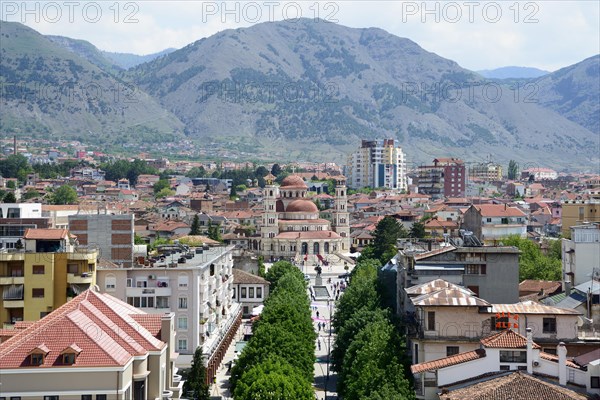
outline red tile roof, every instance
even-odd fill
[[[48,350],[43,365],[33,368],[48,368],[62,365],[61,352],[68,347],[76,346],[81,350],[73,367],[121,366],[126,364],[135,356],[162,349],[166,344],[154,336],[158,333],[156,327],[161,315],[151,316],[109,295],[87,290],[50,314],[22,330],[0,345],[0,368],[7,369],[30,367],[27,355],[38,346],[44,343]],[[144,316],[132,317],[137,314]]]
[[[411,366],[411,372],[414,374],[421,373],[447,367],[482,358],[486,356],[486,353],[484,349],[478,349],[476,350],[470,351],[462,353],[436,360],[426,362],[414,365]]]
[[[440,399],[447,400],[532,400],[538,399],[549,400],[585,400],[589,397],[569,389],[542,380],[520,371],[516,371],[507,375],[475,383],[469,386],[446,392],[440,395]]]
[[[474,207],[480,212],[481,216],[486,217],[523,217],[527,215],[519,209],[515,207],[506,207],[505,205],[493,204],[484,204],[482,205],[474,205]]]
[[[36,229],[30,228],[25,231],[24,239],[45,240],[60,240],[68,237],[69,233],[67,229]]]
[[[527,338],[512,330],[508,329],[481,339],[482,345],[489,348],[527,348]],[[541,347],[535,343],[533,343],[533,348],[539,349]]]

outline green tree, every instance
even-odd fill
[[[258,178],[259,177],[263,177],[269,174],[269,173],[268,169],[264,166],[263,167],[262,165],[258,167],[255,172],[255,176]]]
[[[203,363],[202,351],[202,347],[198,347],[195,352],[193,358],[190,370],[188,374],[183,387],[183,391],[187,397],[200,400],[210,400],[209,386],[206,382],[206,368]]]
[[[243,375],[236,386],[234,396],[236,400],[250,400],[261,399],[284,400],[314,400],[314,392],[312,387],[308,381],[293,367],[282,357],[271,356],[264,361],[249,368]]]
[[[158,199],[164,198],[175,195],[175,191],[168,188],[164,188],[155,194],[155,198]]]
[[[6,186],[7,188],[12,189],[16,189],[16,185],[15,181],[11,180],[9,181],[7,181]]]
[[[261,277],[265,278],[266,274],[265,269],[264,258],[261,254],[259,257],[258,255],[258,275]]]
[[[522,281],[526,279],[543,280],[560,280],[562,267],[560,258],[556,258],[556,256],[545,256],[538,245],[530,240],[521,238],[515,235],[503,239],[503,244],[507,246],[515,246],[522,252],[519,256],[519,280]]]
[[[200,223],[198,214],[195,214],[195,215],[192,222],[190,232],[189,234],[192,235],[199,235],[201,234]]]
[[[142,238],[142,237],[137,234],[134,234],[134,244],[137,245],[143,245],[148,243]]]
[[[291,263],[287,261],[278,261],[273,264],[269,269],[266,274],[265,279],[270,282],[270,291],[274,291],[277,287],[277,283],[281,277],[290,272],[298,276],[303,280],[302,272],[296,267]]]
[[[50,199],[50,203],[56,205],[77,204],[78,198],[76,190],[72,187],[68,185],[63,185],[57,189],[51,194]]]
[[[271,174],[277,177],[282,171],[281,167],[279,164],[275,163],[275,165],[274,163],[271,170]]]
[[[237,187],[234,185],[232,185],[229,195],[230,199],[234,199],[237,198]]]
[[[23,176],[23,171],[25,175],[31,171],[32,171],[32,167],[28,163],[27,158],[20,154],[15,155],[10,155],[4,159],[0,161],[0,175],[6,178],[18,178]]]
[[[153,189],[154,194],[156,194],[160,192],[162,190],[166,188],[166,189],[170,189],[170,184],[168,180],[166,179],[160,179],[154,184]]]
[[[222,242],[222,239],[219,225],[217,224],[210,223],[209,227],[208,228],[208,237],[213,240],[217,241]]]
[[[414,222],[411,228],[409,233],[409,237],[414,238],[424,238],[426,235],[425,226],[423,223],[419,222]]]
[[[519,170],[519,166],[517,162],[514,160],[510,160],[508,166],[508,170],[507,174],[509,180],[516,180],[518,177]]]
[[[185,176],[189,178],[196,178],[205,177],[207,173],[203,166],[199,166],[201,167],[193,167]]]
[[[17,203],[16,198],[13,192],[9,192],[4,195],[3,200],[4,203]]]
[[[29,188],[26,192],[26,193],[22,195],[23,200],[27,200],[38,197],[40,196],[40,192],[32,188]]]
[[[377,225],[374,233],[373,250],[374,257],[380,260],[383,265],[388,262],[391,257],[396,254],[396,243],[398,238],[407,237],[408,235],[405,228],[394,218],[390,216],[385,216]]]

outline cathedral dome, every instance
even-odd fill
[[[319,211],[316,205],[312,201],[308,200],[299,199],[293,201],[289,203],[286,209],[286,212],[297,212],[314,213],[318,213]]]
[[[307,187],[304,181],[300,176],[294,175],[290,175],[283,179],[281,183],[281,188],[307,188]]]

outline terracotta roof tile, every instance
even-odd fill
[[[234,268],[233,271],[233,284],[259,284],[270,285],[270,282],[264,279],[259,276]]]
[[[470,351],[462,353],[436,360],[426,362],[414,365],[411,366],[411,372],[414,374],[421,373],[447,367],[482,358],[486,356],[486,353],[484,349],[478,349],[476,350]]]
[[[527,348],[527,338],[512,330],[508,329],[481,339],[480,341],[483,346],[490,348]],[[533,348],[539,349],[541,347],[535,343],[533,343]]]
[[[149,351],[162,349],[166,344],[155,337],[156,331],[155,325],[148,330],[145,323],[138,323],[132,315],[145,313],[111,296],[88,290],[25,329],[20,330],[12,337],[0,344],[0,364],[2,369],[30,367],[27,355],[31,350],[43,344],[49,349],[43,365],[34,368],[45,368],[62,365],[61,352],[70,346],[81,350],[74,365],[75,367],[110,366],[125,365],[133,356],[145,354]],[[148,317],[148,320],[161,317]]]
[[[60,240],[68,237],[69,233],[67,229],[36,229],[30,228],[25,231],[24,239],[45,240]]]
[[[474,205],[474,207],[480,212],[481,216],[486,217],[524,217],[527,215],[519,209],[515,207],[506,207],[505,205],[493,204],[484,204],[482,205]]]
[[[473,384],[467,387],[463,387],[440,395],[440,399],[445,400],[533,400],[539,399],[548,400],[585,400],[589,398],[572,390],[542,380],[519,371],[507,375],[495,378]]]
[[[543,352],[539,353],[540,358],[550,361],[558,363],[559,359],[557,355],[555,355]],[[571,359],[567,359],[565,364],[569,367],[577,369],[581,369],[582,368]]]

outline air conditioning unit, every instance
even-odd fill
[[[156,275],[152,275],[152,274],[148,276],[148,279],[156,279]]]
[[[533,366],[538,367],[540,364],[538,360],[534,360],[533,362]]]

